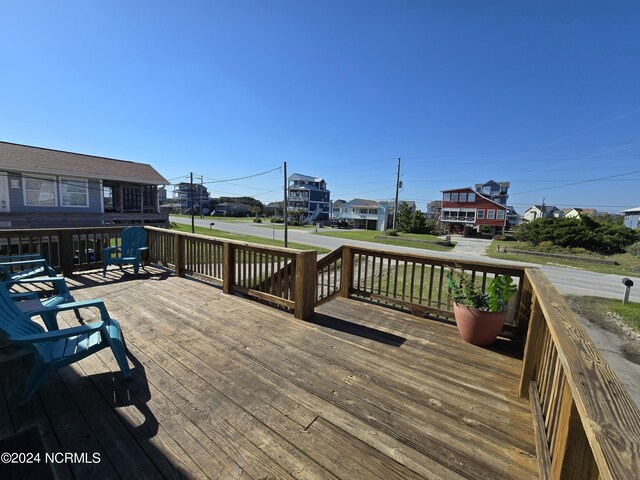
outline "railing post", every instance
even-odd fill
[[[555,479],[597,479],[599,475],[598,469],[578,412],[570,390],[569,383],[565,380],[562,393],[559,414],[556,441],[551,455],[552,459],[550,478]]]
[[[304,320],[313,315],[316,296],[317,278],[317,251],[306,251],[297,254],[295,269],[295,281],[294,292],[295,298],[294,315],[296,318]]]
[[[353,281],[353,252],[349,246],[343,246],[342,254],[341,271],[341,285],[340,296],[347,298],[349,298],[351,292]]]
[[[533,300],[533,291],[532,286],[527,276],[527,270],[525,269],[521,278],[522,287],[519,290],[518,308],[516,314],[516,330],[519,338],[522,339],[529,328],[529,322]]]
[[[60,245],[59,243],[60,254],[60,263],[63,276],[69,277],[73,276],[74,266],[73,232],[63,230],[59,232]]]
[[[532,297],[533,304],[531,310],[531,314],[529,322],[529,329],[526,342],[521,376],[519,390],[520,398],[529,398],[529,384],[535,375],[540,362],[543,348],[544,333],[546,329],[545,319],[537,297]]]
[[[181,277],[185,276],[184,260],[185,252],[184,246],[185,244],[185,240],[184,236],[180,235],[176,235],[174,247],[174,260],[175,270],[176,276]]]
[[[235,283],[236,262],[235,261],[235,246],[228,242],[223,242],[223,293],[228,294],[232,294],[232,288]]]

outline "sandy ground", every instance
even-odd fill
[[[593,322],[580,315],[576,311],[576,316],[580,319],[588,334],[601,352],[607,362],[640,409],[640,334],[632,332],[627,329],[623,329],[621,322],[613,316]]]

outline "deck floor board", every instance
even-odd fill
[[[47,437],[45,446],[53,451],[101,452],[104,478],[297,478],[301,479],[420,478],[538,478],[530,405],[516,395],[521,361],[507,340],[487,350],[463,344],[453,326],[354,300],[337,299],[320,306],[310,322],[299,321],[287,312],[237,296],[224,295],[219,289],[197,281],[174,277],[159,269],[150,268],[137,279],[114,269],[104,280],[99,272],[88,272],[69,281],[76,299],[104,298],[110,313],[122,325],[134,374],[131,380],[122,379],[111,353],[106,349],[52,375],[29,406],[16,405],[29,361],[24,358],[1,362],[2,392],[0,419],[5,436],[36,424]],[[97,465],[86,465],[60,471],[63,477],[69,473],[78,478],[95,478]],[[73,313],[61,315],[61,324],[77,325]],[[87,313],[88,322],[98,314]]]

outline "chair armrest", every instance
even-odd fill
[[[24,265],[43,264],[46,266],[48,266],[45,259],[40,258],[38,259],[28,260],[18,261],[0,262],[0,266],[15,266]]]
[[[103,255],[106,255],[111,253],[115,251],[118,251],[121,247],[119,244],[118,245],[112,246],[107,247],[103,248]]]
[[[8,340],[13,343],[20,344],[30,344],[58,340],[58,339],[71,337],[93,332],[100,330],[104,325],[104,321],[99,321],[91,324],[68,328],[62,330],[50,331],[32,335],[28,335],[20,337],[10,337]]]
[[[102,299],[93,299],[91,300],[73,302],[69,302],[50,307],[44,307],[27,312],[26,315],[30,317],[42,314],[50,314],[52,313],[57,316],[57,314],[64,311],[73,310],[80,308],[85,308],[96,307],[100,312],[101,320],[104,322],[110,322],[110,317]]]

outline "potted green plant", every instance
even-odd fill
[[[448,277],[448,283],[451,297],[454,301],[454,315],[459,332],[463,340],[474,345],[485,346],[492,343],[500,332],[506,320],[507,312],[507,304],[510,298],[516,293],[517,289],[511,276],[505,275],[497,275],[488,286],[486,293],[479,290],[470,276],[459,270],[456,274],[449,272]]]

